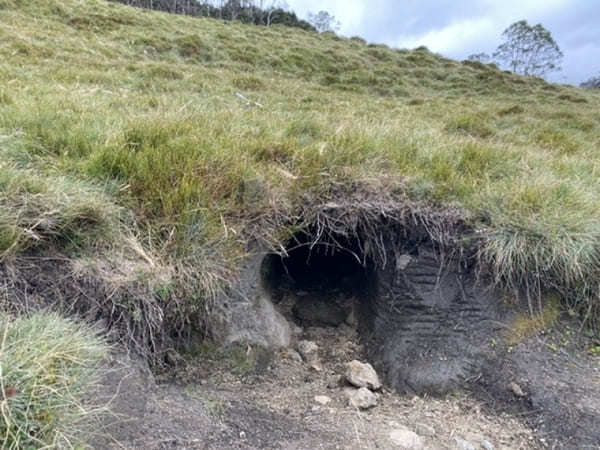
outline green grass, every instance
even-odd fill
[[[56,2],[0,0],[0,123],[1,185],[6,194],[0,213],[0,256],[6,258],[59,243],[64,251],[84,253],[110,239],[110,230],[130,226],[144,251],[177,268],[178,282],[189,285],[187,297],[203,297],[226,283],[225,276],[211,274],[214,267],[234,272],[251,236],[248,230],[262,218],[299,212],[309,199],[316,204],[329,201],[339,186],[359,186],[382,178],[389,193],[438,208],[460,208],[469,227],[478,230],[479,254],[500,282],[519,285],[532,278],[561,291],[568,305],[576,298],[583,311],[600,309],[597,293],[581,297],[574,292],[597,292],[600,267],[600,197],[598,144],[600,140],[599,94],[505,73],[489,65],[445,59],[422,48],[410,51],[282,27],[258,27],[149,12],[97,0]],[[265,229],[273,237],[289,235],[282,229]]]
[[[108,353],[108,348],[93,329],[62,318],[55,314],[37,313],[31,316],[11,319],[4,314],[0,315],[0,440],[4,449],[63,448],[73,448],[86,440],[92,418],[101,412],[100,406],[90,404],[90,396],[95,388],[96,375],[99,365]]]

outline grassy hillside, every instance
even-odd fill
[[[28,1],[0,0],[0,259],[7,263],[27,256],[58,252],[71,258],[74,274],[100,279],[105,292],[121,295],[116,303],[134,318],[158,324],[168,312],[149,302],[147,294],[175,311],[207,312],[214,292],[226,285],[257,228],[269,242],[283,242],[306,208],[335,200],[338,192],[373,192],[440,211],[460,211],[482,259],[502,282],[524,285],[536,284],[559,289],[568,308],[585,316],[597,309],[600,260],[600,155],[600,94],[551,84],[539,79],[523,78],[477,63],[461,63],[440,57],[423,48],[409,51],[282,27],[258,27],[155,13],[97,0]]]

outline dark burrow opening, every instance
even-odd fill
[[[570,373],[563,371],[565,388],[557,389],[555,359],[545,347],[531,349],[535,342],[513,348],[504,342],[520,311],[506,302],[506,291],[495,285],[458,254],[443,254],[428,240],[411,240],[404,235],[386,239],[381,261],[374,262],[364,258],[364,244],[359,238],[330,235],[327,240],[315,240],[310,231],[305,234],[297,234],[286,244],[285,255],[271,254],[263,258],[261,266],[261,288],[289,323],[299,325],[294,331],[299,339],[318,342],[320,359],[328,365],[325,370],[342,373],[347,362],[357,359],[371,363],[387,387],[411,395],[444,395],[459,389],[474,395],[493,411],[510,412],[531,418],[526,420],[559,448],[581,448],[597,441],[597,413],[591,408],[578,409],[573,406],[577,398],[569,383]],[[318,373],[324,368],[308,359],[306,363]],[[517,383],[524,393],[515,393],[510,383]],[[570,445],[561,447],[566,435]]]
[[[357,238],[351,239],[339,236],[327,242],[313,242],[309,234],[300,234],[293,237],[288,243],[285,256],[274,254],[268,255],[263,261],[261,270],[263,286],[280,312],[291,322],[304,327],[336,327],[345,323],[355,329],[368,309],[369,298],[373,295],[376,281],[376,272],[371,262],[363,256],[360,242]]]

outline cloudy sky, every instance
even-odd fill
[[[551,32],[565,56],[562,65],[563,71],[547,77],[553,81],[575,84],[600,74],[600,0],[350,0],[286,0],[290,7],[301,17],[306,18],[309,12],[327,10],[341,22],[340,34],[347,36],[361,36],[370,42],[381,43],[400,48],[413,48],[423,44],[433,51],[448,57],[461,60],[474,53],[485,52],[491,55],[501,41],[501,32],[517,20],[525,19],[532,25],[540,23]]]

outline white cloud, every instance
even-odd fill
[[[293,11],[303,18],[307,18],[309,13],[315,13],[322,10],[326,10],[340,21],[342,26],[340,33],[346,35],[356,34],[356,30],[368,19],[367,8],[369,6],[367,2],[359,0],[330,0],[326,1],[312,0],[288,0],[287,2]]]
[[[459,21],[441,29],[430,31],[420,36],[401,36],[392,44],[396,47],[405,48],[414,48],[423,45],[427,46],[432,51],[450,55],[458,53],[465,49],[492,38],[496,33],[494,24],[489,18],[482,18],[480,19],[470,19]]]

